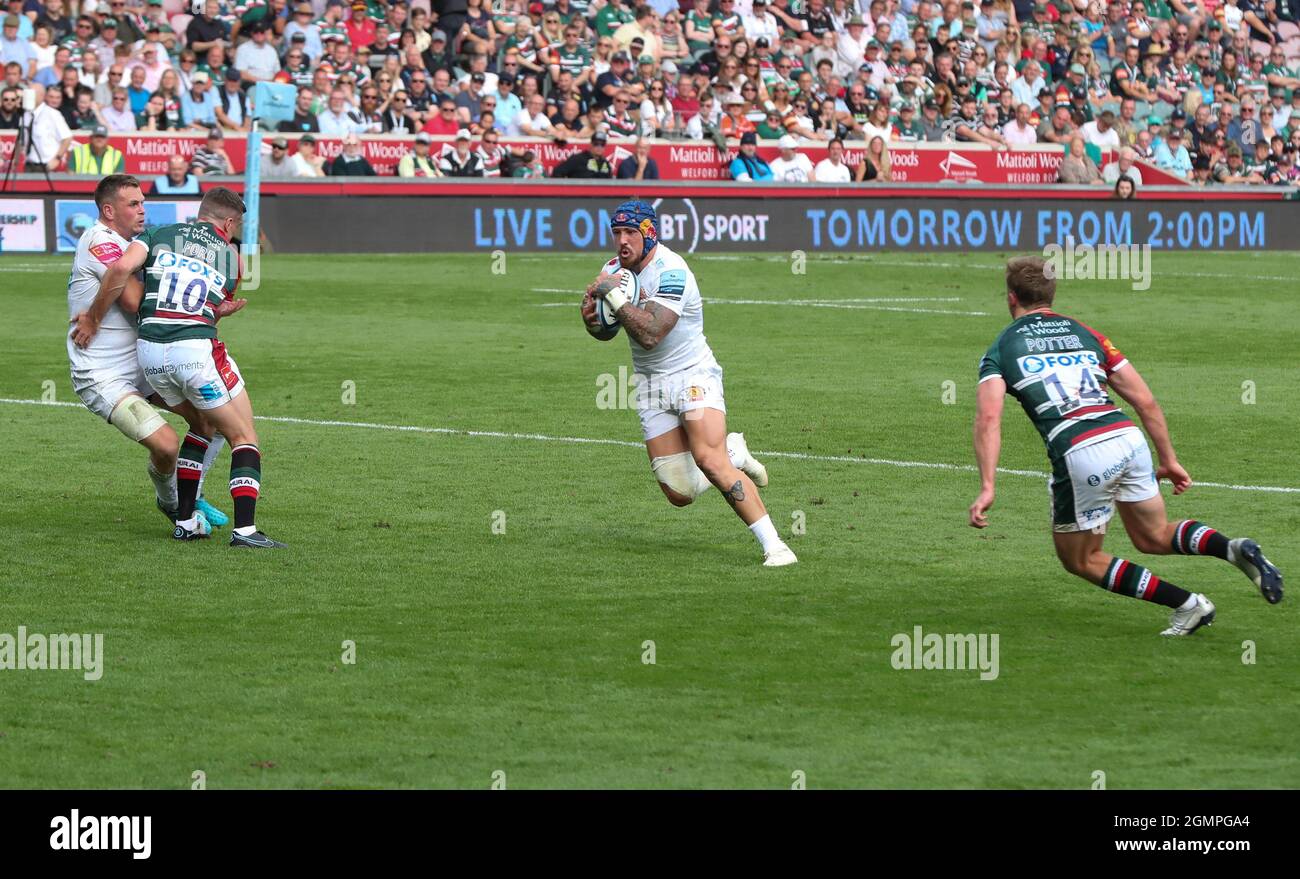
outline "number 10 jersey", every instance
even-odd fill
[[[163,225],[147,232],[136,239],[150,250],[144,269],[144,295],[139,311],[139,339],[163,343],[192,339],[215,339],[217,334],[214,309],[233,293],[238,283],[238,254],[230,243],[208,222]]]

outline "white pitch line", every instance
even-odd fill
[[[644,443],[621,440],[500,431],[491,431],[333,420],[318,420],[279,416],[256,416],[259,421],[322,427],[338,427],[434,435],[478,437],[576,444],[644,448]],[[761,456],[822,463],[868,464],[919,469],[930,469],[959,472],[979,472],[975,466],[937,462],[910,461],[867,457],[817,455],[804,453],[759,450],[755,453]],[[1195,482],[1196,486],[1242,491],[1277,493],[1300,493],[1300,487],[1243,485],[1212,482]],[[0,398],[0,404],[71,408],[84,408],[79,403],[8,398]],[[1046,479],[1050,474],[1040,471],[1006,468],[997,468],[1000,474]]]

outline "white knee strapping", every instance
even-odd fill
[[[711,484],[695,462],[690,452],[681,452],[671,455],[653,458],[651,462],[652,469],[658,481],[678,494],[693,500],[709,488]]]
[[[143,397],[132,395],[123,398],[110,415],[109,421],[125,435],[136,442],[140,442],[167,424],[159,413]]]

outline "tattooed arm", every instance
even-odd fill
[[[654,348],[663,340],[676,324],[678,319],[677,313],[652,300],[641,307],[628,303],[621,306],[615,314],[630,336],[643,348],[649,350]],[[592,292],[596,295],[603,296],[618,286],[617,279],[612,276],[604,276],[593,285]]]

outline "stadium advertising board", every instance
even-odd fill
[[[12,252],[44,252],[46,248],[46,235],[45,202],[40,199],[0,199],[0,254]]]
[[[59,252],[74,252],[82,234],[94,223],[98,213],[93,200],[60,200],[55,201],[55,249]],[[198,200],[184,201],[165,201],[146,199],[146,227],[191,221],[197,213]]]
[[[898,183],[980,183],[1037,185],[1054,183],[1064,154],[1061,147],[1048,145],[1008,150],[992,150],[981,146],[937,144],[907,146],[894,144],[890,151],[893,180]],[[712,142],[688,143],[656,141],[650,149],[662,179],[705,182],[731,179],[727,168],[738,152],[733,145],[723,155]],[[168,158],[174,154],[189,159],[204,142],[202,132],[189,133],[112,135],[109,142],[123,152],[126,173],[149,177],[166,174]],[[381,177],[395,175],[398,162],[411,148],[411,137],[377,136],[362,138],[363,154]],[[503,146],[534,150],[548,172],[585,145],[526,138],[504,138]],[[233,133],[225,138],[225,147],[238,174],[244,172],[247,139]],[[1180,185],[1186,182],[1152,168],[1142,169],[1147,185],[1159,184]],[[614,166],[633,155],[631,141],[613,141],[608,156]],[[319,138],[316,150],[329,162],[342,151],[341,139]],[[826,146],[810,143],[798,148],[815,164],[826,156]],[[865,145],[854,141],[845,151],[846,161],[853,166],[861,161]],[[775,145],[759,146],[758,154],[769,161],[780,155]],[[435,151],[452,149],[451,138],[436,137]],[[12,148],[12,139],[0,134],[0,148]],[[269,136],[263,138],[263,158],[270,158]],[[297,135],[286,135],[291,151],[296,149]]]
[[[1157,251],[1300,249],[1296,202],[1040,201],[935,198],[863,199],[774,199],[668,198],[656,200],[662,240],[680,252],[778,252],[859,253],[879,250],[970,252],[1036,251],[1071,238],[1081,244],[1149,245]],[[621,194],[596,198],[496,198],[488,200],[449,196],[431,200],[361,196],[344,199],[280,197],[263,201],[263,227],[278,250],[293,252],[526,251],[609,251],[609,212]]]

